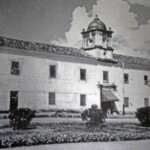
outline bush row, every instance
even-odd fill
[[[72,113],[77,114],[82,112],[80,110],[66,109],[42,109],[40,110],[35,111],[38,113],[41,112],[60,112],[58,113],[62,112],[60,113],[64,112],[68,113]]]
[[[8,119],[8,114],[4,115],[0,115],[0,119]]]
[[[81,115],[79,114],[80,115],[76,114],[64,114],[66,115],[62,114],[38,114],[38,113],[34,116],[37,118],[49,118],[47,117],[56,118],[81,118]]]
[[[4,148],[22,146],[27,146],[45,144],[64,143],[87,142],[108,141],[120,141],[135,140],[146,139],[150,139],[150,132],[144,133],[123,132],[115,133],[106,133],[102,132],[98,134],[76,134],[71,132],[67,133],[58,133],[52,134],[44,132],[45,133],[37,133],[29,134],[17,135],[13,136],[13,135],[0,136],[0,148]]]
[[[68,114],[64,116],[65,115],[58,114],[60,115],[50,114],[52,115],[44,114],[37,114],[36,113],[35,118],[50,118],[48,117],[53,118],[81,118],[81,115],[76,115],[78,114],[74,115],[76,114]],[[0,119],[8,119],[9,118],[8,115],[0,115]]]

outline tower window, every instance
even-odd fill
[[[50,92],[49,95],[49,105],[55,105],[55,93]]]
[[[86,106],[86,95],[82,94],[80,96],[80,106]]]
[[[104,83],[108,83],[109,81],[109,76],[108,71],[103,71],[103,81]]]
[[[80,69],[80,80],[86,80],[86,69]]]
[[[144,103],[145,107],[149,106],[149,99],[148,98],[144,98]]]
[[[128,74],[124,74],[124,83],[127,84],[129,83],[129,75]]]
[[[56,78],[56,66],[54,65],[50,65],[50,78]]]
[[[20,73],[20,71],[19,62],[15,61],[12,61],[11,66],[11,75],[19,75]]]
[[[146,75],[144,75],[144,85],[148,85],[148,76]]]
[[[124,105],[125,107],[129,107],[129,98],[128,97],[124,97]]]

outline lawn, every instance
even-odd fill
[[[146,139],[150,139],[150,128],[143,127],[139,126],[139,122],[109,122],[107,121],[102,127],[92,128],[87,128],[82,121],[74,122],[73,121],[69,122],[56,122],[50,123],[46,121],[44,122],[33,121],[31,124],[30,128],[27,130],[14,131],[8,124],[6,124],[0,127],[0,148],[5,147],[26,146],[44,144],[64,143],[81,142],[89,142],[94,141],[92,142],[101,141],[122,141],[133,140]]]

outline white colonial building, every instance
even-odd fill
[[[96,104],[105,111],[111,110],[115,112],[122,111],[124,105],[126,111],[134,111],[139,107],[149,106],[150,94],[149,80],[150,76],[150,60],[142,58],[120,55],[114,54],[114,50],[111,45],[111,40],[113,32],[110,27],[108,31],[104,23],[96,16],[94,20],[88,26],[87,30],[83,29],[82,35],[83,37],[83,45],[81,49],[72,48],[32,42],[0,37],[0,110],[12,110],[18,107],[27,107],[38,110],[41,109],[77,109],[81,110],[89,107],[93,104]]]

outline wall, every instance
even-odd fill
[[[68,59],[69,55],[68,57],[62,56],[64,61],[57,61],[58,55],[49,56],[49,58],[45,57],[39,58],[41,57],[27,56],[25,53],[21,54],[14,53],[10,53],[9,49],[8,53],[1,53],[0,56],[0,110],[8,110],[10,101],[10,91],[19,91],[19,107],[29,107],[35,109],[48,109],[52,108],[75,109],[84,109],[91,106],[91,104],[96,104],[100,107],[100,92],[97,84],[99,76],[99,71],[95,68],[97,68],[97,64],[88,64],[86,59],[78,58],[72,62]],[[11,65],[12,60],[20,61],[21,67],[21,72],[19,76],[14,75],[10,75]],[[53,64],[57,66],[57,75],[56,79],[49,78],[49,65],[53,65]],[[53,106],[48,104],[48,92],[56,92],[56,105]],[[87,81],[80,81],[80,68],[86,69],[87,75]],[[88,105],[80,107],[80,94],[86,94],[86,99]],[[14,51],[12,48],[11,52]],[[80,62],[77,60],[81,60]]]
[[[150,79],[150,72],[148,71],[146,71],[142,70],[144,71],[137,70],[125,69],[125,73],[128,73],[129,75],[129,84],[124,84],[124,95],[125,97],[129,97],[129,108],[125,108],[127,112],[128,111],[135,111],[136,109],[136,108],[140,107],[144,107],[144,98],[149,98],[149,103],[150,101],[150,86],[146,85],[144,85],[144,75],[148,75]]]
[[[19,107],[30,107],[34,109],[48,109],[52,108],[75,109],[83,109],[92,105],[90,104],[98,104],[100,107],[100,92],[97,83],[103,84],[103,71],[109,71],[109,84],[115,83],[117,86],[117,91],[113,91],[115,95],[119,98],[119,102],[116,102],[119,111],[122,111],[124,101],[124,97],[129,97],[129,108],[125,108],[126,111],[130,111],[134,112],[138,107],[144,107],[144,98],[150,98],[150,87],[144,85],[144,75],[148,75],[150,77],[150,71],[140,70],[126,69],[124,70],[120,67],[111,65],[101,65],[95,60],[87,58],[82,58],[52,54],[20,50],[9,48],[0,48],[0,110],[8,110],[10,103],[10,90],[19,90]],[[21,64],[21,72],[20,76],[10,75],[11,63],[12,60],[18,60]],[[57,66],[57,78],[53,79],[49,78],[49,65],[54,64]],[[53,106],[48,104],[48,92],[56,92],[56,105]],[[86,94],[87,98],[87,103],[86,107],[80,107],[80,94]],[[80,69],[82,68],[87,70],[87,81],[80,81]],[[123,84],[123,73],[129,73],[129,84]]]
[[[108,71],[109,73],[109,82],[110,84],[115,83],[116,86],[117,84],[117,91],[114,91],[114,94],[119,98],[119,102],[116,102],[117,107],[121,113],[123,111],[124,97],[129,97],[129,107],[126,107],[125,110],[127,112],[135,112],[137,108],[142,107],[144,107],[144,98],[148,98],[149,100],[149,105],[150,103],[150,85],[144,85],[144,75],[148,75],[150,79],[150,72],[145,70],[141,70],[127,69],[125,67],[124,71],[121,67],[112,66],[114,65],[110,65],[108,66],[102,66],[100,67],[101,73],[101,81],[100,81],[102,84],[102,71]],[[126,84],[123,83],[124,79],[124,73],[128,73],[129,75],[129,82],[130,83]]]
[[[100,76],[101,74],[100,79],[101,79],[100,82],[101,83],[104,85],[107,85],[107,83],[103,83],[103,71],[108,71],[109,73],[109,81],[108,85],[113,84],[115,84],[117,87],[117,91],[114,91],[111,89],[114,94],[115,95],[116,95],[119,100],[120,101],[117,101],[115,102],[119,111],[122,111],[123,99],[123,81],[122,83],[123,79],[123,73],[122,69],[118,67],[114,67],[113,65],[105,66],[101,65],[100,68]]]
[[[96,49],[87,50],[86,52],[90,54],[91,55],[92,55],[97,58],[106,59],[112,59],[113,57],[113,51],[111,50],[102,49],[98,48],[94,48]]]

